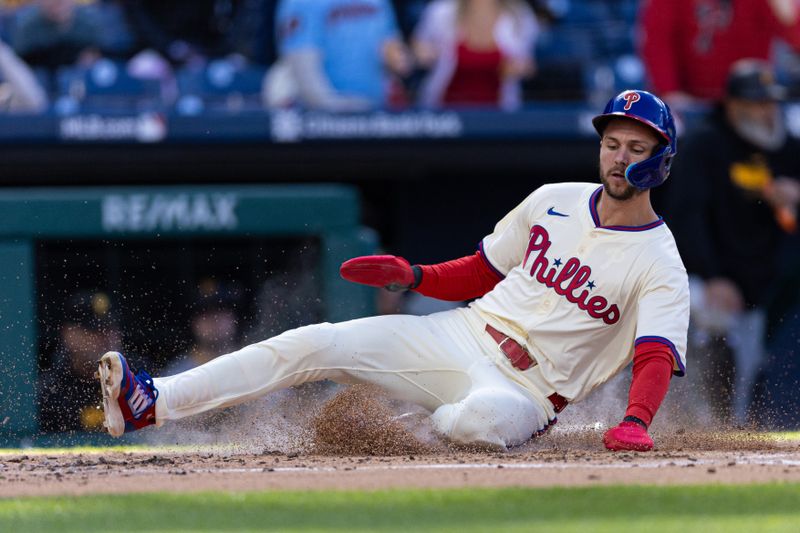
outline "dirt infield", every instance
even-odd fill
[[[390,403],[371,390],[353,387],[337,393],[321,390],[291,391],[256,404],[144,431],[152,446],[145,451],[117,452],[103,451],[78,453],[41,451],[0,454],[0,498],[28,496],[165,491],[210,491],[419,488],[525,486],[535,487],[610,484],[666,484],[791,482],[800,483],[800,441],[783,439],[744,430],[707,430],[676,423],[668,408],[663,418],[671,422],[668,426],[652,428],[657,447],[649,453],[613,453],[602,450],[603,421],[586,424],[597,417],[587,408],[561,421],[547,434],[509,452],[460,450],[429,435],[419,413],[398,417],[398,413],[409,407]],[[602,401],[591,404],[605,412],[610,407]],[[695,414],[691,415],[695,426],[701,425]]]
[[[303,455],[264,455],[200,452],[167,453],[137,452],[26,455],[18,454],[0,456],[0,497],[165,491],[220,491],[310,489],[377,489],[401,487],[426,487],[571,486],[605,484],[662,484],[800,482],[800,447],[795,444],[768,451],[712,451],[688,452],[660,450],[650,453],[616,453],[557,449],[503,453],[448,453],[432,455],[338,457]]]

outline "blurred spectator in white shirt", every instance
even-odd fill
[[[6,43],[0,41],[0,110],[9,112],[32,113],[44,112],[48,105],[48,99],[46,91],[41,85],[32,71],[14,52]]]

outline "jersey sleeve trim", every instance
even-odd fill
[[[670,350],[674,359],[673,366],[673,375],[680,377],[685,376],[685,366],[681,359],[678,351],[674,344],[669,340],[663,337],[657,336],[644,336],[636,339],[634,343],[635,347],[643,343],[650,342],[657,342],[666,345]]]
[[[480,256],[491,271],[498,276],[499,279],[505,279],[506,275],[499,270],[492,264],[487,255],[484,249],[483,242],[482,240],[478,245],[478,249],[480,252]]]

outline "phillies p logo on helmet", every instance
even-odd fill
[[[629,111],[634,103],[639,101],[641,98],[640,93],[632,91],[623,94],[622,97],[626,102],[624,107],[624,111]]]

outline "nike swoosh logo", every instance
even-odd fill
[[[565,214],[555,211],[554,206],[548,209],[547,214],[553,216],[567,217],[570,215],[566,214]]]

